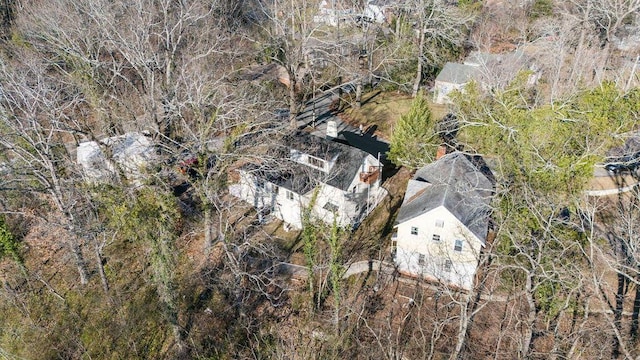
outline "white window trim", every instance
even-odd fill
[[[450,273],[451,272],[453,267],[453,263],[451,260],[447,259],[446,259],[443,264],[442,270],[446,273]]]
[[[309,166],[320,170],[325,171],[327,162],[324,160],[320,158],[310,155],[307,154],[307,159],[306,164],[309,165]],[[318,161],[323,166],[318,166],[314,164],[311,163],[311,159]]]
[[[425,254],[418,254],[418,264],[420,267],[424,267],[426,264],[426,258]]]
[[[458,252],[462,252],[462,250],[464,246],[464,241],[460,239],[456,239],[454,245],[454,251]],[[460,245],[458,250],[458,244]]]

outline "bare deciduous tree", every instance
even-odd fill
[[[79,181],[83,177],[77,171],[71,151],[67,145],[74,143],[74,137],[82,133],[82,127],[77,118],[82,115],[83,97],[76,86],[56,80],[47,75],[45,64],[40,63],[37,57],[18,66],[5,63],[0,64],[0,74],[2,81],[0,88],[2,112],[1,120],[2,132],[0,143],[10,169],[5,187],[22,190],[26,196],[46,196],[45,201],[53,205],[53,211],[49,214],[42,212],[40,216],[58,224],[69,233],[64,242],[74,256],[81,284],[88,283],[88,271],[81,247],[86,240],[84,235],[82,217],[85,210],[86,197],[81,192]],[[24,56],[32,56],[26,52]]]

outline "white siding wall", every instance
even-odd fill
[[[395,261],[401,271],[417,275],[423,275],[433,277],[444,282],[448,282],[457,286],[467,289],[472,287],[481,245],[480,240],[470,232],[459,220],[443,207],[439,207],[429,212],[409,220],[397,226],[397,245]],[[462,251],[458,252],[454,249],[456,240],[462,240]],[[447,260],[451,261],[451,269],[447,272],[444,268]],[[433,234],[440,235],[440,241],[433,241]],[[424,255],[424,265],[419,263],[421,254]],[[412,228],[417,228],[418,235],[412,234]],[[437,222],[442,222],[442,227],[436,226]]]
[[[434,85],[434,103],[441,104],[448,104],[452,102],[448,95],[455,90],[462,90],[466,84],[455,84],[446,82],[436,81]]]
[[[337,216],[337,221],[340,226],[347,226],[350,222],[350,217],[349,206],[344,200],[344,192],[341,190],[325,184],[321,184],[313,210],[314,216],[328,224],[332,224],[335,216]],[[335,213],[333,211],[325,209],[328,202],[338,207]],[[310,198],[313,192],[312,192],[307,196]]]
[[[275,216],[287,223],[296,229],[302,229],[302,216],[301,210],[308,205],[308,199],[284,188],[280,188],[278,193],[276,205],[274,211]]]
[[[342,190],[325,184],[320,185],[319,192],[313,210],[314,216],[331,225],[336,215],[339,226],[346,227],[353,225],[367,205],[367,197],[370,202],[369,210],[373,209],[386,194],[386,190],[379,186],[378,180],[370,186],[360,181],[359,176],[361,171],[368,171],[369,166],[378,166],[378,160],[369,154],[361,165],[347,191]],[[266,182],[262,188],[257,187],[256,177],[240,170],[240,178],[238,196],[256,208],[270,208],[275,216],[297,229],[302,229],[301,213],[303,208],[309,205],[313,192],[301,195],[293,193],[293,200],[287,196],[288,190]],[[292,156],[298,162],[307,163],[307,154],[292,152]],[[333,204],[337,208],[336,212],[326,208],[328,203]],[[363,199],[359,202],[349,201],[354,198]],[[327,167],[333,166],[333,162],[326,162]]]
[[[256,178],[252,175],[240,170],[240,191],[237,193],[239,197],[250,204],[257,209],[265,208],[269,208],[276,217],[298,229],[302,227],[301,216],[300,209],[307,205],[308,199],[295,193],[271,183],[265,182],[263,188],[256,187]],[[290,191],[292,199],[287,195]]]

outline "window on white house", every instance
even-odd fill
[[[292,201],[294,200],[294,196],[293,192],[292,192],[288,190],[287,189],[286,194],[287,199]]]
[[[435,222],[436,227],[441,228],[445,227],[444,226],[444,221],[442,220],[436,220],[436,224]]]
[[[451,272],[452,266],[452,261],[450,260],[445,260],[444,264],[443,265],[443,271],[449,273],[447,272]]]
[[[418,228],[416,227],[411,227],[411,234],[414,235],[418,235]]]
[[[461,252],[463,247],[463,240],[458,239],[454,241],[456,242],[455,243],[454,250],[458,252]]]
[[[440,241],[440,235],[436,234],[433,234],[432,239],[433,241],[438,242]]]
[[[422,267],[426,265],[426,258],[424,254],[419,254],[418,261],[418,265]]]
[[[324,206],[323,208],[326,210],[330,211],[330,212],[334,213],[338,211],[338,206],[330,202],[327,202]]]
[[[318,158],[313,157],[308,155],[307,158],[308,158],[307,161],[309,165],[322,169],[324,169],[324,165],[325,161]]]

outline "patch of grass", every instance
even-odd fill
[[[358,109],[354,107],[346,109],[342,115],[342,118],[357,128],[361,123],[365,129],[375,126],[375,133],[378,137],[389,140],[394,125],[399,118],[409,110],[413,99],[408,95],[395,92],[387,92],[373,91],[363,95],[362,107]],[[430,108],[435,119],[439,120],[448,113],[447,105],[435,104],[431,101],[431,96],[427,96]]]
[[[299,246],[299,238],[300,232],[299,230],[291,229],[287,232],[284,228],[284,223],[280,220],[275,219],[264,226],[263,230],[273,238],[277,242],[279,247],[286,252],[291,253]]]

